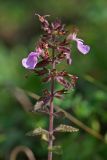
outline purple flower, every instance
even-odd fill
[[[76,37],[78,35],[75,33],[71,34],[70,34],[67,39],[72,40],[77,42],[77,47],[79,51],[83,54],[87,54],[90,50],[90,46],[86,45],[82,42],[85,42],[83,40]]]
[[[82,41],[78,40],[77,41],[77,47],[80,52],[84,54],[87,54],[89,52],[90,48],[88,45],[84,45]]]
[[[37,63],[38,59],[38,56],[41,54],[38,52],[31,52],[28,56],[27,58],[23,58],[22,60],[22,64],[25,68],[30,69],[34,69]]]

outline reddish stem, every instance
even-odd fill
[[[53,114],[54,110],[53,106],[54,92],[54,76],[52,76],[51,81],[51,95],[50,106],[50,110],[49,125],[49,139],[48,150],[49,148],[48,156],[48,160],[52,160],[52,151],[49,150],[52,150],[53,144],[53,122],[54,118]],[[52,69],[55,69],[54,56],[54,50],[53,48],[52,55]]]

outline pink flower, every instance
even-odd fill
[[[68,40],[72,40],[77,42],[77,47],[79,51],[83,54],[87,54],[90,50],[90,46],[84,44],[84,41],[81,39],[77,38],[77,34],[75,33],[68,35],[68,39],[67,37]]]
[[[38,61],[39,52],[31,52],[28,56],[27,58],[23,58],[22,60],[22,64],[25,68],[30,69],[34,69]]]
[[[43,50],[39,47],[37,47],[36,51],[32,52],[28,55],[28,57],[22,59],[22,63],[23,67],[27,68],[28,69],[34,69],[36,66],[38,61],[38,57],[42,54]]]

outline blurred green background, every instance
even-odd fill
[[[87,44],[91,46],[91,50],[89,54],[85,56],[78,53],[74,46],[72,51],[73,65],[67,68],[67,66],[62,66],[62,68],[66,68],[70,73],[78,75],[79,79],[75,90],[66,96],[64,101],[57,101],[55,102],[64,108],[78,119],[87,125],[103,135],[106,140],[107,138],[107,52],[107,0],[80,0],[29,0],[11,0],[5,1],[1,0],[0,3],[0,160],[9,160],[9,156],[12,150],[17,146],[24,145],[31,148],[38,160],[47,160],[47,146],[45,142],[36,137],[29,137],[25,136],[26,132],[40,126],[44,128],[48,128],[48,120],[46,116],[35,115],[24,111],[20,104],[12,94],[11,89],[17,86],[35,93],[41,95],[43,86],[40,82],[39,78],[27,72],[21,65],[21,61],[23,57],[26,57],[29,52],[34,50],[35,43],[41,34],[40,25],[37,18],[34,14],[36,12],[42,15],[47,14],[51,14],[50,20],[54,20],[58,16],[66,25],[70,30],[74,24],[79,28],[79,32],[78,37],[82,38]],[[101,141],[79,128],[81,130],[77,133],[67,134],[58,134],[56,144],[62,144],[63,155],[54,155],[54,159],[59,160],[107,160],[107,144]],[[72,125],[78,128],[79,127],[64,118],[63,118],[57,120],[58,122]],[[18,159],[28,159],[23,155],[19,155]],[[34,105],[36,100],[30,99]],[[95,80],[89,78],[91,75]]]

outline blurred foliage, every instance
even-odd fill
[[[32,0],[28,1],[24,0],[11,0],[5,1],[1,0],[0,3],[0,100],[0,160],[9,159],[10,153],[15,146],[24,145],[31,148],[38,160],[44,160],[47,156],[47,144],[39,139],[38,137],[29,137],[25,136],[26,132],[35,128],[38,127],[48,128],[48,118],[45,116],[35,115],[30,113],[26,113],[20,105],[11,94],[10,89],[15,86],[19,86],[25,89],[41,95],[43,87],[49,86],[41,84],[39,78],[26,71],[21,65],[21,59],[34,49],[36,40],[41,33],[40,26],[37,19],[34,15],[35,11],[41,14],[51,14],[50,20],[58,17],[62,19],[63,23],[67,24],[69,31],[75,24],[79,29],[79,36],[85,40],[85,42],[91,46],[91,51],[89,55],[85,56],[80,55],[76,49],[72,48],[73,66],[69,67],[65,64],[59,68],[65,68],[70,72],[79,76],[78,84],[73,91],[65,96],[64,101],[59,101],[55,100],[55,103],[61,106],[87,125],[99,132],[107,139],[107,88],[107,53],[106,55],[107,47],[107,36],[106,32],[107,24],[107,1],[103,0],[96,0],[92,1],[84,0],[79,1],[79,0],[50,0],[44,1],[40,0],[38,1]],[[103,160],[107,159],[107,145],[85,132],[80,128],[80,132],[71,134],[63,133],[57,136],[56,145],[62,144],[63,154],[61,155],[55,156],[55,159],[68,160]],[[90,83],[88,79],[84,79],[84,75],[89,75],[96,79],[95,83]],[[60,122],[73,125],[73,124],[64,118],[55,121],[56,125]],[[35,101],[31,99],[32,103],[35,104]],[[100,81],[100,85],[98,85]]]

